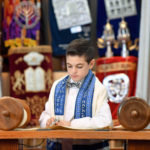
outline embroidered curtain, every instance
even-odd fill
[[[9,49],[9,53],[10,79],[10,94],[13,98],[14,97],[22,99],[25,99],[29,105],[31,110],[31,120],[29,125],[31,126],[35,126],[39,124],[38,121],[40,115],[44,108],[45,104],[45,103],[48,99],[49,94],[52,83],[52,64],[51,51],[51,47],[49,46],[38,46],[34,47],[21,47],[13,48]]]

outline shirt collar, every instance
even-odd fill
[[[71,83],[79,83],[81,88],[82,82],[83,84],[84,79],[80,80],[81,81],[76,82],[70,77],[69,76],[68,81]]]

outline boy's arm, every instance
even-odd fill
[[[54,93],[56,85],[58,82],[59,81],[55,82],[54,83],[52,86],[50,93],[49,98],[45,105],[45,109],[42,113],[39,120],[40,124],[41,127],[44,128],[46,127],[46,124],[48,120],[52,117],[54,117]]]
[[[45,128],[46,126],[47,119],[48,121],[51,117],[50,108],[48,110],[48,106],[50,106],[50,99],[46,102],[45,109],[40,116],[40,117],[39,121],[40,125],[41,128]]]

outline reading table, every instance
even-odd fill
[[[128,150],[145,150],[150,149],[150,132],[149,130],[135,131],[137,132],[122,130],[38,130],[34,131],[25,130],[21,131],[0,131],[0,149],[3,150],[18,150],[19,147],[18,144],[19,139],[39,139],[54,138],[61,139],[65,138],[76,139],[101,139],[120,140],[126,140],[127,142],[127,146]]]

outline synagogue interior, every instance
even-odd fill
[[[96,139],[97,136],[93,137],[95,132],[104,132],[106,137],[102,136],[101,140],[108,140],[110,150],[134,150],[134,146],[138,145],[140,150],[143,149],[136,143],[150,147],[150,141],[149,125],[150,119],[150,65],[150,0],[0,0],[0,112],[0,150],[31,150],[55,150],[47,147],[47,138],[51,138],[56,140],[67,139],[72,135],[73,139],[82,139],[82,134],[86,132],[89,136],[89,140]],[[40,117],[46,106],[53,83],[57,80],[68,75],[66,64],[66,50],[70,42],[77,39],[84,39],[90,42],[93,48],[95,59],[95,64],[91,71],[105,87],[108,95],[108,104],[110,108],[112,120],[112,127],[106,128],[88,130],[84,129],[67,128],[66,126],[41,129],[39,121]],[[51,130],[55,136],[41,135],[47,132],[51,135]],[[37,130],[36,136],[33,132]],[[82,132],[77,137],[78,132]],[[64,133],[64,139],[61,134]],[[127,133],[128,137],[124,137]],[[135,137],[136,134],[140,136]]]

